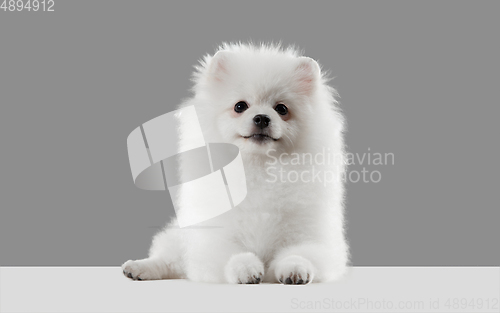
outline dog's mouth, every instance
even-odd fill
[[[251,134],[253,135],[245,136],[241,136],[246,139],[250,139],[260,143],[261,142],[263,142],[271,140],[276,141],[280,139],[278,138],[274,138],[266,134]]]

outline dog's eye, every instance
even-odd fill
[[[282,115],[286,115],[288,112],[288,108],[283,104],[278,104],[275,108],[275,110],[278,114]]]
[[[234,111],[238,113],[241,113],[245,111],[248,107],[247,103],[243,101],[241,101],[237,103],[236,104],[234,108]]]

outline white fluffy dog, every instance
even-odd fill
[[[123,273],[128,277],[139,280],[186,278],[194,281],[240,283],[278,282],[285,284],[303,284],[330,281],[338,278],[346,272],[349,254],[344,234],[343,198],[344,194],[343,181],[344,165],[343,118],[337,107],[335,90],[327,85],[327,79],[314,59],[301,56],[293,48],[283,49],[279,45],[223,44],[214,56],[206,55],[194,74],[194,96],[182,106],[197,104],[198,118],[208,142],[231,143],[239,147],[245,169],[248,191],[246,199],[232,210],[210,220],[189,228],[179,228],[175,219],[154,237],[148,258],[134,261],[129,260],[122,265]],[[188,144],[190,125],[198,121],[184,120],[180,129],[181,143]],[[184,194],[184,197],[193,197],[197,194]]]

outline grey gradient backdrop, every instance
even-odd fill
[[[333,84],[341,94],[341,106],[348,120],[347,144],[350,152],[391,152],[395,154],[395,165],[367,168],[382,172],[382,181],[377,184],[349,183],[347,202],[348,233],[354,265],[499,265],[498,143],[499,95],[499,2],[252,2],[68,1],[56,0],[55,12],[0,12],[0,106],[1,172],[0,265],[120,265],[124,260],[145,257],[153,234],[174,214],[167,193],[142,191],[133,186],[127,157],[126,138],[133,129],[145,121],[172,110],[189,95],[191,68],[204,53],[211,52],[223,41],[281,41],[285,44],[296,44],[336,76]]]

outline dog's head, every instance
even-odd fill
[[[293,50],[284,50],[274,47],[258,47],[242,45],[232,45],[220,50],[213,56],[207,56],[194,76],[196,98],[203,100],[198,111],[200,121],[208,132],[214,134],[220,140],[237,145],[243,152],[262,153],[270,149],[281,151],[291,151],[307,139],[307,133],[313,127],[321,111],[316,108],[318,90],[322,85],[322,77],[319,65],[311,58],[301,57]]]

